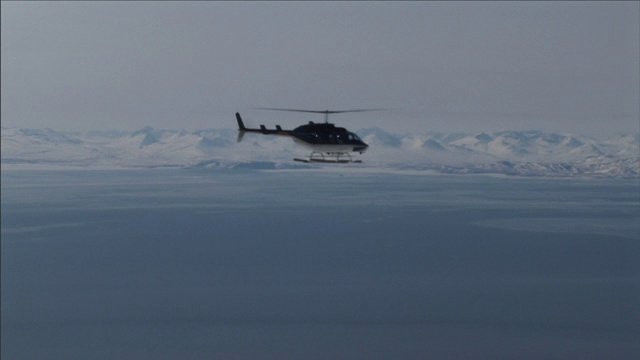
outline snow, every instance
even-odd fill
[[[366,154],[355,156],[365,162],[358,167],[371,170],[426,171],[432,173],[479,174],[501,174],[523,176],[573,177],[640,177],[640,134],[622,134],[614,138],[599,140],[575,134],[545,133],[533,130],[522,131],[485,132],[476,134],[446,133],[411,134],[399,135],[390,133],[378,128],[368,128],[357,132],[370,147]],[[92,131],[84,133],[61,132],[50,129],[30,129],[2,128],[1,137],[2,168],[56,168],[69,167],[100,168],[179,167],[269,169],[330,169],[331,165],[302,165],[294,162],[292,158],[308,156],[308,151],[295,145],[291,139],[248,134],[241,143],[237,143],[237,131],[230,129],[209,129],[190,132],[183,130],[166,130],[147,127],[134,132],[115,131]]]

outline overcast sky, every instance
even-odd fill
[[[1,2],[2,69],[1,110],[3,127],[50,128],[61,130],[133,130],[148,126],[171,129],[235,128],[234,112],[239,111],[250,123],[293,127],[309,120],[322,121],[321,115],[259,111],[251,107],[270,107],[324,110],[387,108],[391,111],[336,115],[332,120],[353,129],[375,126],[394,132],[536,130],[598,135],[640,131],[640,2],[627,2],[305,2]]]

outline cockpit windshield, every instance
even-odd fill
[[[362,142],[362,141],[355,133],[349,132],[350,138],[351,138],[358,141]]]

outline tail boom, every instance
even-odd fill
[[[236,121],[237,119],[239,133],[238,138],[239,143],[247,132],[252,133],[258,133],[266,135],[292,136],[291,130],[283,130],[280,125],[276,125],[276,129],[267,129],[264,125],[260,125],[260,129],[254,128],[247,128],[244,123],[239,113],[236,113]]]

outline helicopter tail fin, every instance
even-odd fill
[[[237,138],[237,142],[239,143],[243,140],[245,133],[245,131],[240,131]]]
[[[242,131],[246,130],[246,127],[245,127],[241,117],[239,113],[238,112],[234,115],[236,115],[237,122],[239,127],[239,130]]]
[[[240,143],[242,140],[246,132],[246,128],[239,113],[236,113],[236,117],[239,129],[239,133],[237,138],[237,142]]]

